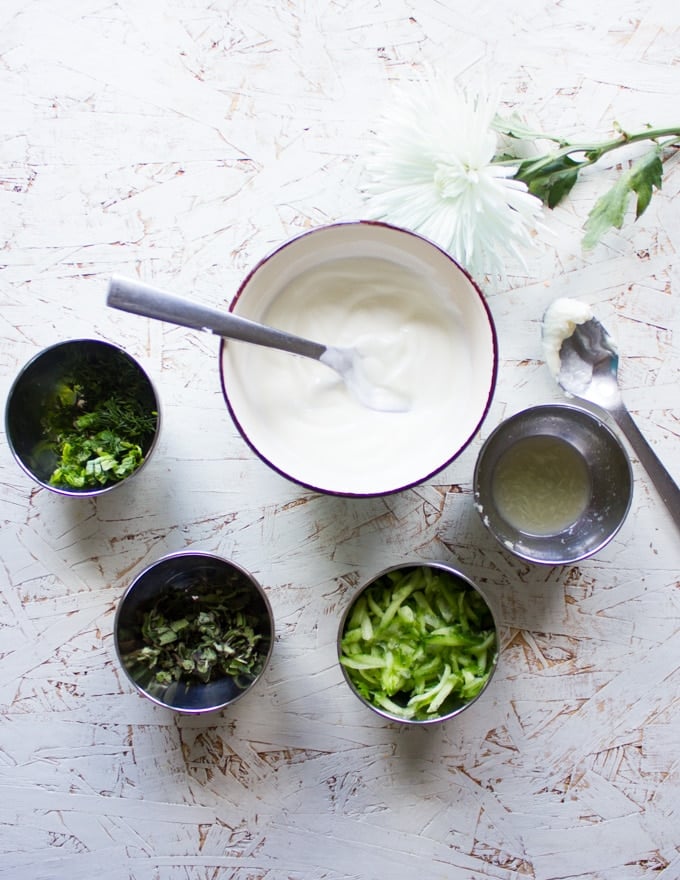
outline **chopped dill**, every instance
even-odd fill
[[[136,470],[144,461],[144,450],[157,427],[157,412],[149,407],[149,385],[133,363],[117,357],[104,357],[87,352],[74,355],[63,376],[48,398],[42,420],[43,437],[35,450],[37,454],[52,452],[56,460],[49,482],[52,486],[73,489],[98,488],[122,480]]]

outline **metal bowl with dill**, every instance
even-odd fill
[[[463,573],[444,563],[415,563],[389,568],[371,580],[361,589],[345,612],[339,628],[338,657],[346,682],[362,702],[385,719],[410,724],[433,724],[452,718],[476,701],[488,685],[498,662],[498,632],[491,607],[476,585]]]
[[[22,469],[43,487],[58,494],[74,497],[95,496],[111,490],[138,472],[148,459],[157,441],[160,425],[159,400],[151,381],[142,366],[129,354],[114,344],[99,339],[74,339],[58,343],[39,352],[23,368],[13,383],[8,395],[5,414],[6,433],[11,450]]]
[[[117,608],[114,624],[114,639],[117,656],[124,671],[137,690],[155,703],[176,711],[195,714],[223,709],[244,695],[262,675],[271,656],[274,634],[273,613],[264,590],[251,574],[235,563],[213,554],[185,551],[163,557],[140,573],[128,588]]]

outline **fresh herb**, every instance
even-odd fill
[[[141,624],[141,638],[144,645],[124,657],[127,668],[150,671],[156,684],[167,685],[177,681],[206,683],[224,676],[231,676],[239,687],[245,688],[262,670],[270,638],[268,618],[264,606],[254,601],[251,584],[237,571],[227,584],[217,582],[217,575],[199,576],[183,586],[169,590],[144,612]]]
[[[51,485],[73,489],[97,488],[122,480],[136,470],[144,460],[144,445],[157,428],[157,412],[147,405],[149,393],[144,378],[133,363],[87,354],[77,355],[68,366],[64,376],[49,397],[42,420],[43,438],[36,449],[36,455],[44,456],[46,451],[51,452],[56,463],[49,479]]]
[[[349,614],[341,639],[341,662],[350,680],[363,698],[394,716],[408,720],[429,720],[447,714],[457,706],[476,697],[487,683],[496,659],[496,635],[490,610],[479,593],[447,571],[425,566],[417,566],[395,571],[381,577],[361,594]]]

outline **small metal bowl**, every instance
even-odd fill
[[[504,548],[531,563],[559,565],[580,561],[598,552],[610,541],[623,525],[632,501],[633,479],[630,461],[619,439],[602,420],[588,411],[570,405],[548,404],[528,408],[503,421],[485,441],[479,454],[474,473],[474,495],[477,509],[485,526]]]
[[[350,689],[364,705],[386,720],[412,726],[428,726],[452,719],[476,702],[488,686],[498,665],[499,635],[491,605],[480,589],[464,574],[449,564],[419,561],[392,566],[378,573],[358,591],[342,616],[338,631],[337,650],[340,667]],[[356,652],[363,656],[370,652],[382,659],[387,654],[398,655],[400,642],[405,648],[404,657],[413,648],[419,650],[422,646],[435,669],[428,673],[426,690],[443,685],[442,664],[448,664],[453,673],[459,669],[471,693],[466,695],[460,691],[461,681],[432,713],[422,706],[415,717],[407,717],[409,702],[419,688],[409,676],[405,688],[398,690],[380,703],[368,696],[370,689],[347,663]],[[417,575],[420,569],[423,574],[420,583],[404,603],[403,619],[408,620],[409,609],[422,608],[427,601],[434,612],[427,621],[422,620],[422,631],[416,636],[398,622],[392,631],[365,630],[362,623],[357,630],[356,610],[359,617],[365,616],[359,603],[385,590],[382,600],[386,605],[391,605],[393,582],[401,576]],[[483,651],[462,647],[461,643],[472,632],[484,633],[488,643]],[[458,620],[464,621],[460,605],[473,609],[480,626],[467,630],[464,622],[460,631],[455,625]],[[458,643],[454,646],[441,644],[435,648],[427,639],[436,637],[449,638]],[[483,672],[474,686],[469,682],[476,664],[482,665]],[[465,601],[457,606],[450,601],[450,595],[464,590]],[[412,654],[404,663],[404,669],[413,670],[417,662],[424,662],[423,656],[414,660]],[[448,626],[453,632],[444,633],[434,619],[448,617]],[[345,641],[348,631],[361,634],[360,638],[351,636]],[[461,658],[461,651],[466,651],[468,656]],[[394,681],[389,687],[394,690]]]
[[[101,495],[120,485],[139,472],[149,458],[156,444],[160,428],[160,410],[158,397],[150,379],[139,363],[124,350],[108,342],[92,339],[75,339],[58,343],[39,352],[23,367],[10,388],[5,409],[5,426],[8,442],[15,459],[24,472],[42,487],[60,495],[75,497],[89,497]],[[103,366],[117,376],[127,370],[137,386],[138,399],[145,411],[156,414],[156,428],[141,444],[143,461],[128,477],[102,485],[80,488],[51,484],[50,479],[58,460],[57,452],[45,443],[44,419],[58,388],[65,379],[73,377],[76,364],[84,361]]]
[[[185,714],[200,714],[222,710],[248,693],[263,674],[270,660],[274,641],[274,623],[272,609],[263,589],[251,574],[235,563],[211,554],[188,551],[167,555],[143,570],[130,585],[118,604],[114,621],[114,645],[120,665],[137,691],[157,705]],[[225,607],[243,607],[258,638],[255,669],[246,675],[212,674],[206,682],[189,675],[168,682],[158,681],[157,676],[162,662],[153,667],[137,653],[149,644],[143,636],[143,626],[151,610],[167,610],[167,601],[171,600],[173,609],[183,608],[183,614],[206,609],[205,601],[198,607],[199,598],[208,587],[212,597],[218,597]],[[196,645],[196,629],[192,628],[191,647]]]

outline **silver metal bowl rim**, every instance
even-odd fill
[[[414,559],[391,565],[383,569],[364,582],[356,590],[345,608],[339,624],[336,645],[337,659],[344,679],[350,690],[361,703],[383,719],[393,722],[414,727],[427,727],[443,723],[459,715],[479,700],[488,688],[500,663],[500,635],[495,612],[492,604],[485,593],[469,576],[453,565],[440,561],[426,561]],[[365,591],[380,578],[394,571],[421,567],[438,569],[459,578],[477,592],[487,605],[492,619],[496,640],[496,652],[488,679],[481,691],[473,698],[446,715],[424,720],[406,719],[394,715],[364,699],[357,691],[340,660],[342,652],[341,643],[346,622],[356,602]]]
[[[231,403],[224,379],[222,361],[225,339],[220,340],[218,367],[223,398],[233,422],[242,438],[259,459],[272,470],[287,480],[304,488],[330,496],[356,498],[386,497],[422,484],[438,474],[458,459],[470,445],[487,417],[495,394],[499,365],[499,348],[497,332],[491,310],[480,286],[466,269],[450,254],[430,239],[412,230],[382,221],[372,220],[349,220],[326,224],[299,233],[276,247],[257,262],[242,280],[229,306],[232,311],[253,275],[280,252],[300,239],[340,227],[378,227],[419,239],[444,255],[472,286],[486,314],[492,341],[492,363],[491,378],[486,401],[479,419],[466,441],[441,464],[426,474],[405,484],[378,491],[362,492],[331,490],[305,481],[292,475],[278,466],[255,445],[242,425]]]
[[[161,428],[161,401],[156,386],[146,370],[136,358],[120,346],[107,340],[91,337],[79,337],[58,342],[44,348],[33,355],[21,368],[12,382],[6,398],[4,422],[5,422],[5,432],[9,448],[15,460],[23,472],[41,487],[57,495],[74,498],[88,498],[101,496],[128,482],[144,469],[157,444]],[[12,438],[8,416],[10,402],[20,382],[27,370],[44,356],[55,349],[81,343],[101,345],[119,353],[132,362],[148,382],[156,402],[157,421],[156,428],[143,462],[129,475],[122,480],[97,488],[77,490],[51,485],[38,478],[17,453]]]
[[[629,477],[630,489],[628,493],[625,508],[616,527],[602,539],[599,544],[583,553],[552,560],[534,557],[531,553],[508,547],[499,537],[480,511],[480,517],[485,528],[504,549],[521,559],[532,564],[547,566],[571,565],[592,557],[608,545],[624,525],[630,510],[633,498],[634,475],[630,458],[622,441],[612,428],[596,413],[584,407],[568,403],[557,402],[532,405],[516,412],[501,421],[488,436],[481,447],[476,460],[473,476],[473,492],[476,504],[479,502],[477,487],[479,470],[485,453],[495,438],[511,424],[530,414],[552,411],[577,413],[579,417],[584,417],[610,436],[621,452],[626,464]]]
[[[264,674],[269,664],[274,649],[275,625],[273,611],[270,601],[263,587],[250,571],[239,564],[225,557],[213,553],[194,550],[186,550],[169,553],[155,560],[137,573],[124,592],[118,602],[113,623],[113,640],[117,659],[121,669],[139,694],[158,706],[182,715],[198,715],[216,712],[231,706],[252,690]],[[269,647],[263,661],[262,669],[250,683],[234,697],[219,705],[197,708],[180,708],[168,704],[149,693],[129,673],[123,661],[118,642],[119,621],[124,603],[143,579],[160,565],[174,559],[192,557],[228,566],[238,571],[245,576],[262,599],[266,608],[271,632]]]

